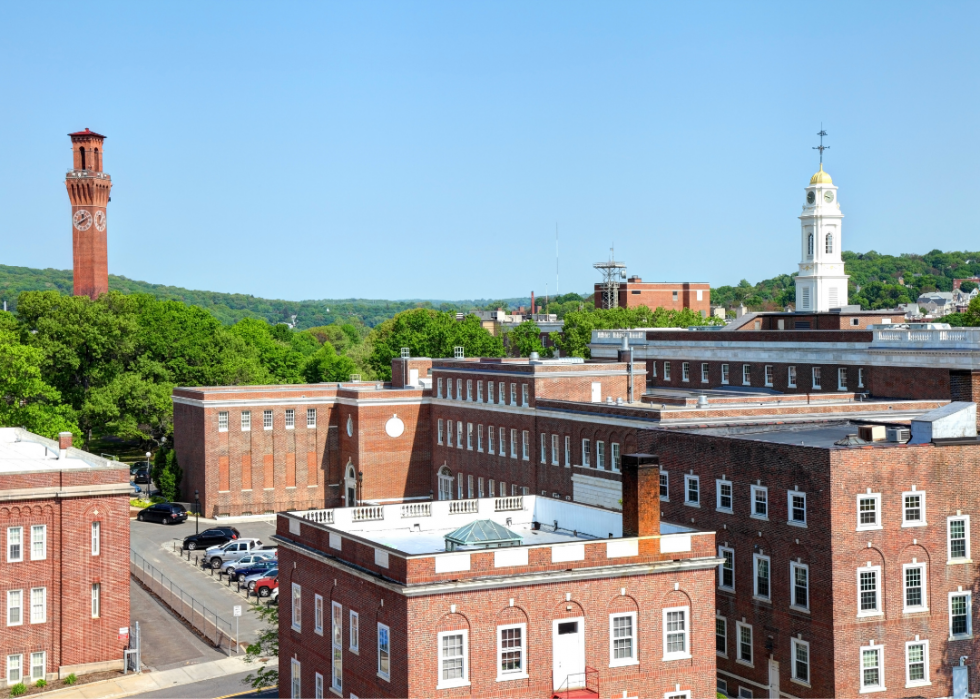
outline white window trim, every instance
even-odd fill
[[[295,658],[290,658],[290,693],[291,699],[302,699],[301,686],[301,662]]]
[[[728,633],[728,619],[720,614],[716,614],[716,627],[715,631],[716,643],[716,656],[727,659],[728,657],[729,640]],[[717,649],[717,639],[718,635],[717,630],[717,621],[723,621],[725,628],[725,652],[723,653]]]
[[[721,383],[727,385],[730,381],[730,365],[727,363],[721,363]]]
[[[956,515],[947,517],[947,565],[958,565],[968,563],[972,563],[972,556],[970,536],[970,519],[969,515]],[[966,557],[961,559],[953,559],[951,555],[951,523],[955,520],[961,519],[965,521],[965,528],[964,528],[966,548]]]
[[[272,430],[274,426],[274,415],[273,411],[269,410],[263,410],[263,430]],[[270,424],[266,425],[266,416],[270,417],[269,423]]]
[[[41,624],[47,622],[47,591],[46,587],[35,587],[30,589],[29,607],[30,620],[30,624]],[[34,613],[34,594],[36,591],[40,591],[42,600],[41,609],[41,613],[39,618],[35,618]]]
[[[308,408],[306,412],[307,416],[307,428],[316,428],[317,424],[317,412],[315,408]]]
[[[240,431],[251,431],[251,411],[242,411],[240,414]]]
[[[353,653],[359,654],[359,613],[350,609],[349,614],[349,627],[348,650]]]
[[[101,618],[101,583],[92,583],[90,591],[91,613],[91,618]]]
[[[772,387],[773,385],[774,374],[773,365],[764,365],[764,385],[767,387]]]
[[[8,590],[6,596],[6,627],[16,626],[20,626],[24,624],[24,611],[25,607],[24,598],[24,589],[18,589],[16,590]],[[19,620],[11,622],[11,612],[14,608],[19,610]],[[19,603],[16,605],[12,604],[12,597],[15,595],[19,597]]]
[[[863,374],[864,370],[863,368],[858,368],[858,384],[857,384],[859,388],[864,388]]]
[[[800,527],[807,527],[807,520],[808,516],[807,509],[807,495],[805,492],[796,490],[791,490],[787,492],[787,524]],[[792,517],[793,509],[792,500],[794,496],[802,496],[804,501],[804,521],[793,520]]]
[[[856,569],[856,585],[857,595],[856,599],[857,615],[859,618],[883,615],[882,604],[883,583],[881,566],[864,566]],[[876,610],[861,610],[861,573],[866,573],[869,572],[876,572]]]
[[[390,682],[392,659],[392,648],[390,627],[384,624],[378,623],[376,636],[377,656],[377,675],[379,678]],[[382,627],[387,631],[388,643],[388,652],[389,672],[386,674],[381,671],[381,645],[380,640]]]
[[[736,622],[736,642],[735,655],[737,663],[750,667],[754,667],[754,630],[751,624],[740,622]],[[749,638],[750,660],[744,660],[741,655],[741,633],[743,628],[748,629],[749,633]]]
[[[468,422],[466,425],[467,450],[473,450],[473,434],[474,432],[473,427],[473,423]]]
[[[31,560],[46,560],[47,556],[46,554],[47,548],[46,525],[31,525],[31,539],[30,543],[31,549]],[[41,534],[40,540],[41,546],[41,550],[40,555],[35,555],[34,548],[34,534],[35,530],[40,530]]]
[[[24,562],[24,527],[22,526],[7,527],[6,556],[7,563]],[[10,556],[11,548],[11,531],[19,531],[19,553],[18,557],[14,558]]]
[[[794,365],[787,368],[787,387],[792,388],[797,388],[797,375],[796,366]]]
[[[24,681],[23,672],[23,654],[15,653],[6,656],[6,678],[8,686]],[[17,669],[17,676],[16,678],[12,676],[11,671],[15,666]],[[16,658],[16,665],[10,661],[12,658]]]
[[[790,608],[797,611],[809,613],[810,609],[809,605],[811,597],[811,588],[808,564],[804,564],[796,561],[790,561],[790,571],[789,588]],[[795,573],[797,568],[806,570],[807,574],[807,607],[801,607],[795,603]]]
[[[639,664],[638,655],[638,639],[637,616],[637,612],[620,612],[609,614],[609,667],[621,667]],[[632,657],[628,658],[614,658],[614,618],[631,617],[632,641]]]
[[[595,444],[595,462],[597,470],[605,470],[605,440],[597,440]]]
[[[917,562],[913,563],[904,564],[902,568],[902,591],[903,613],[915,613],[924,611],[928,611],[927,580],[927,573],[928,567],[925,562]],[[912,568],[919,568],[921,572],[920,574],[922,594],[922,604],[918,606],[908,606],[906,592],[906,571]]]
[[[701,363],[701,383],[708,383],[709,381],[710,368],[708,363]]]
[[[31,682],[35,682],[38,680],[44,679],[46,675],[46,660],[47,662],[46,651],[34,651],[27,654],[28,668],[29,677]],[[34,663],[33,661],[36,654],[42,656],[42,667],[40,675],[34,675]]]
[[[285,409],[285,429],[295,429],[295,409]]]
[[[468,629],[439,632],[437,635],[437,671],[438,675],[436,689],[444,689],[466,686],[470,686],[468,667]],[[447,636],[455,636],[462,635],[463,639],[462,647],[463,653],[463,674],[462,678],[447,680],[443,679],[443,638]]]
[[[690,362],[684,361],[686,362],[682,362],[682,382],[690,382]]]
[[[555,434],[551,434],[551,465],[558,466],[560,465],[560,454],[559,452],[560,448],[559,435]]]
[[[950,641],[969,639],[973,638],[972,618],[973,614],[972,601],[972,591],[968,590],[961,590],[957,591],[949,591],[948,596],[947,613],[948,619],[947,625]],[[967,632],[963,634],[953,635],[952,630],[952,598],[956,596],[963,596],[967,597]]]
[[[810,643],[798,638],[791,638],[790,657],[790,678],[794,683],[809,687],[811,686],[810,679],[812,676],[812,656],[810,650]],[[796,654],[796,646],[805,646],[807,650],[807,663],[808,679],[803,679],[797,677]]]
[[[677,607],[664,608],[662,612],[662,635],[663,661],[670,661],[691,658],[691,649],[690,634],[692,623],[690,608],[689,606],[681,606]],[[680,611],[684,613],[684,626],[685,652],[667,653],[667,635],[668,637],[667,621],[668,613]]]
[[[747,386],[751,386],[751,364],[742,364],[742,385]]]
[[[496,681],[507,681],[517,679],[527,679],[529,676],[527,672],[528,659],[527,656],[527,627],[526,623],[520,623],[518,624],[501,625],[496,627],[496,670],[497,674]],[[522,632],[521,635],[521,670],[518,672],[510,672],[506,674],[502,672],[502,656],[503,650],[501,642],[501,631],[513,628],[520,628]]]
[[[888,689],[882,684],[864,687],[864,679],[863,652],[869,650],[877,650],[878,654],[878,673],[880,682],[884,680],[884,645],[875,645],[870,644],[859,648],[858,662],[860,694],[884,691]]]
[[[444,442],[444,422],[442,418],[437,419],[437,444],[442,445]]]
[[[302,630],[301,626],[302,610],[301,606],[302,594],[301,586],[295,583],[291,583],[291,596],[290,600],[291,610],[291,629],[300,633]],[[300,601],[299,605],[296,604],[297,596]]]
[[[864,493],[857,495],[856,499],[857,517],[856,531],[879,530],[883,528],[881,522],[882,518],[881,503],[881,493]],[[861,512],[860,508],[861,500],[870,499],[875,501],[875,524],[863,524],[860,522],[861,516]]]
[[[667,471],[661,470],[659,476],[666,477],[667,495],[660,495],[660,500],[664,502],[670,502],[670,497],[669,474]],[[658,493],[659,491],[659,482],[658,484]]]
[[[90,526],[91,548],[91,556],[99,556],[101,549],[101,521],[92,521]]]
[[[768,486],[752,485],[750,488],[750,518],[766,521],[769,521],[769,507]],[[761,491],[761,492],[765,493],[766,511],[766,515],[760,515],[755,512],[756,497],[756,493]]]
[[[931,684],[929,653],[929,640],[914,640],[905,642],[905,668],[906,688],[932,685]],[[923,645],[923,653],[924,678],[920,680],[911,680],[909,674],[910,665],[909,650],[912,645]]]
[[[771,557],[763,554],[753,554],[753,598],[760,601],[772,602],[772,592],[773,582]],[[768,593],[765,597],[759,593],[758,586],[758,573],[759,561],[766,561],[768,573]]]
[[[847,372],[846,367],[838,367],[837,373],[838,387],[837,391],[847,391],[846,378],[846,374]],[[844,380],[842,384],[842,377]]]
[[[915,490],[903,492],[901,496],[902,528],[922,527],[927,526],[926,509],[926,491]],[[905,516],[905,500],[906,496],[918,496],[920,499],[920,520],[906,521]]]
[[[733,513],[734,501],[734,487],[732,481],[725,479],[716,479],[716,510],[719,512],[731,514]],[[731,506],[727,508],[723,507],[721,503],[722,498],[722,494],[721,490],[723,485],[729,486],[730,492]]]
[[[315,672],[315,699],[323,699],[324,695],[323,688],[324,690],[323,676],[320,672]]]
[[[322,636],[323,634],[323,611],[324,613],[323,597],[319,594],[315,594],[314,601],[314,632]]]
[[[812,367],[811,372],[811,384],[812,388],[817,389],[822,389],[822,375],[818,379],[818,374],[822,374],[820,367]]]
[[[725,586],[723,583],[723,579],[724,561],[718,565],[718,578],[717,587],[722,590],[734,593],[736,580],[735,575],[735,552],[732,547],[718,546],[718,556],[724,559],[724,553],[729,551],[732,555],[732,586]]]
[[[218,432],[228,432],[229,415],[228,411],[218,411]]]
[[[684,504],[693,507],[700,507],[700,501],[701,491],[700,487],[699,476],[689,474],[685,474],[684,481]],[[698,482],[698,501],[692,501],[688,499],[689,493],[689,489],[688,485],[691,480]]]

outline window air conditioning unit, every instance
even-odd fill
[[[904,443],[908,442],[911,437],[911,433],[910,428],[888,428],[886,432],[887,434],[887,441],[891,442]]]

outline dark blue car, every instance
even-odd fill
[[[235,580],[244,581],[246,577],[257,573],[261,573],[278,567],[278,562],[275,558],[256,562],[240,568],[236,568],[235,573]]]

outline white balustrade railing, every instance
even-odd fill
[[[356,522],[382,520],[384,519],[384,510],[383,506],[363,506],[351,508],[351,521]]]
[[[449,514],[465,514],[478,512],[479,504],[478,500],[474,499],[469,499],[467,500],[455,500],[449,502]]]
[[[523,510],[523,496],[509,496],[505,497],[496,498],[494,503],[495,509],[498,512],[502,511]]]
[[[333,510],[317,510],[313,511],[309,511],[303,514],[303,518],[309,521],[320,523],[330,524],[334,524],[334,514]]]
[[[431,517],[432,515],[430,502],[423,502],[419,503],[401,504],[401,518]]]
[[[885,344],[892,345],[903,343],[908,344],[945,346],[956,344],[966,345],[955,349],[980,349],[980,328],[932,329],[911,329],[897,328],[893,329],[875,330],[872,346]]]
[[[593,332],[592,342],[601,341],[610,341],[621,340],[624,336],[631,340],[646,340],[646,331],[618,330],[598,330]]]

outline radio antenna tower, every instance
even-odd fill
[[[626,264],[614,260],[614,245],[610,250],[610,261],[596,263],[592,266],[603,274],[600,308],[605,309],[617,308],[619,305],[618,300],[620,281],[626,278]]]

